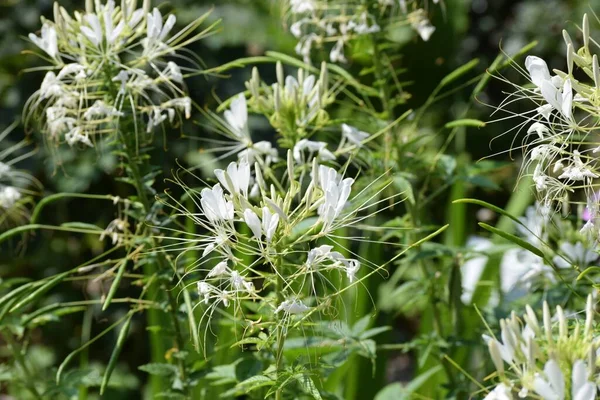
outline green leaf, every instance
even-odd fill
[[[170,364],[164,363],[149,363],[141,366],[137,369],[146,372],[151,375],[164,376],[170,376],[176,374],[177,370],[176,366]]]
[[[322,400],[322,397],[315,384],[311,377],[306,374],[300,376],[296,376],[297,381],[305,392],[311,395],[314,399],[318,400]]]
[[[395,174],[393,179],[394,185],[400,192],[404,194],[405,198],[413,205],[415,204],[415,200],[414,193],[411,183],[404,177],[400,175]]]
[[[453,71],[441,80],[439,87],[443,87],[446,86],[459,78],[463,75],[467,73],[479,64],[479,59],[474,59],[459,67]]]
[[[118,360],[120,353],[122,349],[131,325],[131,320],[134,314],[130,314],[128,318],[125,321],[119,333],[115,347],[112,353],[101,384],[100,393],[102,395],[109,382],[112,373]]]
[[[478,225],[485,229],[506,239],[529,251],[542,258],[546,258],[545,257],[544,253],[539,249],[528,242],[514,235],[501,230],[484,223],[480,222]]]
[[[235,387],[220,394],[220,397],[225,398],[231,398],[240,395],[247,394],[257,389],[264,387],[272,386],[275,384],[274,380],[263,375],[256,375],[258,376],[253,376],[237,384]]]
[[[468,127],[474,127],[481,128],[486,126],[486,123],[482,121],[474,119],[461,119],[453,121],[452,121],[445,124],[445,128],[451,129],[452,128],[465,126]]]

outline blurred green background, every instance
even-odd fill
[[[533,40],[540,41],[532,52],[547,60],[550,67],[562,67],[564,46],[560,31],[567,26],[573,38],[582,15],[599,5],[598,1],[506,0],[443,0],[446,12],[434,12],[433,24],[438,28],[429,42],[424,43],[415,37],[408,41],[403,50],[402,66],[406,71],[402,78],[412,83],[406,89],[412,95],[405,108],[419,107],[442,78],[458,66],[474,58],[480,58],[479,73],[502,51],[510,54]],[[292,55],[296,41],[286,30],[277,3],[269,0],[210,1],[174,0],[164,4],[176,13],[180,28],[212,8],[211,20],[222,19],[219,32],[189,49],[199,55],[209,68],[246,56],[262,54],[269,49]],[[4,1],[0,2],[0,129],[19,118],[25,101],[40,85],[44,72],[22,72],[39,64],[39,60],[27,51],[33,48],[26,38],[28,33],[39,29],[41,16],[51,17],[53,3],[49,0]],[[110,193],[123,196],[129,194],[130,187],[115,182],[110,176],[121,175],[119,161],[114,155],[93,150],[76,153],[65,147],[56,155],[50,155],[37,132],[26,132],[38,152],[19,166],[30,171],[44,184],[44,195],[60,192]],[[19,246],[0,246],[0,278],[5,279],[17,276],[37,279],[55,274],[82,263],[101,252],[103,245],[93,238],[52,232],[37,232]],[[471,129],[466,136],[465,147],[473,161],[498,152],[492,159],[507,162],[490,177],[497,188],[470,187],[468,196],[483,199],[503,207],[516,183],[519,153],[515,163],[506,151],[514,137],[502,134],[512,126],[495,122],[480,130]],[[50,321],[33,336],[31,345],[41,379],[53,379],[50,367],[61,360],[80,342],[83,321],[79,313],[54,322]],[[166,178],[177,166],[177,162],[193,166],[202,161],[208,170],[212,170],[201,139],[209,135],[196,115],[177,132],[168,132],[152,154],[154,164],[162,165]],[[250,74],[250,69],[237,69],[226,77],[196,77],[187,81],[192,99],[201,106],[214,109],[218,102],[241,91]],[[113,375],[124,390],[110,391],[104,398],[117,399],[134,399],[142,397],[139,387],[148,377],[135,367],[150,360],[146,342],[131,340],[123,353],[119,373]],[[70,200],[55,203],[43,212],[42,223],[57,224],[66,221],[80,221],[106,226],[115,216],[115,211],[103,202]],[[469,89],[455,93],[436,104],[428,114],[427,124],[437,128],[456,118],[469,103]],[[509,87],[499,79],[493,79],[471,108],[469,118],[488,120],[494,106],[500,103]],[[108,290],[100,284],[74,282],[69,286],[63,285],[48,296],[47,303],[99,297]],[[381,383],[409,379],[413,373],[410,355],[390,353],[379,370]],[[417,330],[418,318],[396,310],[389,310],[387,319],[395,328],[388,340],[401,342]],[[448,194],[432,207],[431,223],[443,223]],[[111,352],[104,351],[102,342],[89,353],[90,366],[96,362],[105,363]],[[94,318],[94,331],[113,318],[99,312]],[[516,70],[510,68],[502,72],[510,81],[523,82]],[[83,7],[83,1],[60,1],[61,5],[71,10]],[[252,131],[258,135],[271,135],[267,128],[255,121]],[[273,65],[260,66],[261,75],[267,79],[275,74]],[[146,337],[141,321],[134,322],[133,336]],[[25,136],[25,130],[20,125],[9,137],[14,142]],[[466,230],[475,232],[477,220],[470,218]],[[160,178],[154,185],[160,193],[167,185]],[[113,338],[106,336],[104,346],[111,348]],[[114,306],[112,313],[126,312]],[[0,394],[4,391],[0,374]],[[372,398],[366,391],[361,398]]]

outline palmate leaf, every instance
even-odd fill
[[[232,398],[233,396],[237,396],[247,394],[255,390],[266,387],[270,387],[275,384],[275,380],[266,376],[262,375],[256,375],[258,376],[253,376],[243,381],[238,383],[235,387],[224,392],[220,394],[220,398]]]

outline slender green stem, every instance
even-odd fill
[[[277,327],[277,342],[276,344],[277,348],[276,357],[276,373],[277,379],[278,381],[283,370],[283,349],[285,342],[285,330],[283,324],[279,323]],[[276,292],[277,304],[280,304],[284,301],[283,290],[285,283],[282,276],[282,272],[280,270],[277,276]],[[283,387],[279,387],[276,392],[276,400],[281,400],[283,395]],[[282,261],[278,264],[282,267]]]
[[[22,354],[19,346],[13,339],[10,333],[6,333],[8,334],[3,335],[10,347],[15,359],[21,368],[25,376],[25,385],[32,394],[36,399],[43,399],[42,395],[38,391],[35,385],[36,380],[35,377],[29,369],[25,360]]]
[[[129,171],[139,200],[143,207],[144,219],[149,215],[151,204],[138,163],[138,159],[134,145],[123,137],[122,141],[128,160]],[[177,317],[178,307],[175,299],[170,289],[163,287],[163,291],[166,292],[169,304],[168,312],[175,335],[176,344],[179,351],[182,351],[185,347],[185,342],[183,338]],[[144,266],[144,271],[148,277],[166,269],[167,264],[162,253],[158,252],[156,258],[158,266],[158,271],[154,263],[146,263]],[[155,340],[151,340],[153,359],[158,359],[162,361],[164,354],[164,348],[162,342],[159,337],[151,336]],[[155,310],[149,310],[148,317],[149,324],[161,326],[162,319],[159,313]],[[184,383],[187,390],[187,376],[184,359],[177,358],[177,362],[181,379]],[[156,248],[157,244],[148,226],[144,231],[145,236],[149,238],[152,248]],[[149,296],[152,298],[158,297],[159,291],[155,284],[148,291]],[[154,383],[153,386],[158,387],[158,384]]]
[[[92,324],[93,308],[88,306],[84,313],[82,328],[81,339],[81,343],[85,343],[90,340],[91,328]],[[89,361],[89,354],[87,346],[80,354],[80,367],[82,370],[88,367]],[[88,396],[88,387],[82,384],[79,389],[79,400],[86,400]]]

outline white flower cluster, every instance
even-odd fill
[[[519,218],[520,223],[515,225],[518,236],[538,249],[549,251],[555,242],[557,248],[554,252],[554,257],[545,260],[541,257],[520,247],[509,249],[503,252],[500,264],[500,286],[502,293],[513,299],[540,288],[548,289],[557,284],[559,277],[557,273],[567,277],[569,271],[575,272],[576,268],[581,271],[594,264],[600,256],[594,250],[596,244],[584,235],[577,233],[583,222],[576,223],[568,226],[566,221],[561,221],[560,216],[551,215],[538,204],[527,208],[524,216]],[[471,255],[461,268],[463,287],[463,300],[466,304],[470,303],[472,295],[480,278],[489,257],[484,254],[493,247],[493,243],[488,239],[479,237],[471,237],[466,245]],[[550,236],[549,231],[555,226],[560,226],[561,237]],[[567,229],[573,231],[573,235],[565,233]]]
[[[376,15],[381,17],[390,11],[389,19],[397,23],[397,16],[398,12],[405,17],[412,27],[424,41],[429,40],[435,29],[427,17],[425,10],[417,6],[417,1],[411,1],[409,13],[409,6],[405,0],[399,2],[388,0],[343,2],[339,1],[295,0],[290,0],[289,9],[294,21],[290,24],[290,31],[298,40],[295,50],[297,54],[303,57],[305,63],[310,64],[312,48],[321,48],[325,43],[332,43],[329,54],[329,58],[332,63],[348,63],[344,50],[348,43],[359,36],[378,33],[383,30],[377,22]],[[375,8],[379,9],[377,13],[369,13]]]
[[[555,317],[551,316],[549,305],[544,301],[543,310],[543,323],[540,324],[533,309],[527,305],[522,321],[513,313],[509,319],[500,320],[501,340],[484,335],[489,348],[490,356],[496,368],[500,383],[484,398],[488,400],[497,399],[507,400],[515,398],[514,393],[520,398],[535,396],[548,400],[592,400],[596,398],[600,377],[596,361],[600,343],[600,338],[594,332],[594,312],[591,294],[587,300],[584,321],[576,320],[569,322],[562,308],[557,305]]]
[[[149,2],[144,2],[144,7],[137,8],[137,0],[124,0],[118,7],[113,0],[109,0],[104,4],[98,0],[87,2],[86,12],[75,12],[72,16],[55,2],[54,21],[44,20],[40,35],[30,34],[29,39],[42,50],[51,64],[40,88],[29,100],[26,109],[26,117],[43,120],[43,130],[49,140],[57,143],[66,142],[71,146],[80,145],[94,147],[95,136],[112,132],[126,114],[136,122],[127,127],[132,135],[149,134],[156,127],[167,121],[174,123],[176,118],[189,118],[191,113],[191,100],[185,93],[182,68],[172,59],[183,58],[176,53],[184,43],[199,39],[199,35],[190,36],[202,19],[194,21],[180,32],[171,34],[177,17],[170,15],[164,21],[159,9],[149,10]]]
[[[583,44],[578,50],[567,32],[563,30],[563,36],[567,49],[566,59],[567,71],[554,70],[550,71],[545,61],[535,56],[527,56],[525,66],[533,87],[517,87],[517,92],[510,96],[500,108],[503,109],[515,101],[528,100],[535,104],[534,110],[522,114],[506,111],[524,120],[515,129],[527,131],[525,147],[525,168],[534,165],[533,180],[542,204],[546,208],[559,208],[560,204],[564,204],[574,201],[581,201],[581,192],[589,198],[595,193],[596,180],[599,176],[597,153],[600,149],[600,142],[594,133],[600,113],[600,98],[597,94],[600,83],[600,68],[597,55],[591,53],[588,17],[584,16],[582,26]],[[600,226],[594,226],[595,215],[585,229],[593,236],[597,237],[600,231]],[[583,73],[574,75],[574,70],[577,66]]]
[[[222,304],[226,307],[243,299],[257,299],[269,293],[273,278],[280,277],[284,286],[278,289],[285,294],[285,301],[272,305],[275,312],[298,314],[309,309],[305,302],[319,303],[320,299],[336,291],[326,285],[325,271],[337,271],[353,283],[360,266],[360,261],[343,256],[330,245],[315,245],[341,226],[351,225],[354,220],[353,212],[347,208],[354,179],[345,178],[332,168],[319,163],[317,157],[311,160],[312,169],[310,181],[304,189],[299,181],[293,154],[288,151],[286,175],[279,180],[271,176],[265,179],[261,164],[255,161],[253,169],[246,159],[230,163],[225,170],[215,169],[215,175],[219,182],[198,192],[185,186],[185,190],[199,207],[197,211],[186,210],[180,203],[174,206],[179,214],[190,219],[205,232],[202,236],[182,239],[187,243],[194,242],[193,250],[202,250],[202,257],[189,271],[204,271],[202,279],[197,282],[198,293],[203,302],[212,306]],[[253,262],[248,264],[240,258],[240,254],[253,258]],[[213,264],[213,260],[218,262],[206,270],[205,264]],[[256,288],[254,282],[260,282],[260,287]]]
[[[277,63],[276,68],[277,81],[270,85],[261,80],[257,69],[253,68],[252,78],[245,84],[251,95],[248,106],[255,112],[263,114],[268,117],[272,125],[281,133],[304,131],[311,127],[322,125],[326,122],[328,117],[325,108],[335,100],[334,94],[329,89],[327,69],[325,63],[321,64],[320,76],[308,74],[302,69],[298,69],[297,76],[284,75],[282,63]]]

